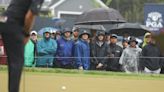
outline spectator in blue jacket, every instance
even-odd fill
[[[56,58],[55,67],[63,68],[67,69],[71,69],[74,68],[73,57],[73,50],[74,42],[71,38],[71,36],[72,32],[70,28],[65,28],[62,33],[62,35],[57,41],[57,45],[58,43]]]
[[[75,43],[74,53],[76,66],[79,70],[88,70],[90,67],[90,51],[89,40],[88,42],[90,35],[89,31],[85,30],[83,30],[79,36],[79,40]]]
[[[55,40],[51,39],[50,33],[51,35],[50,31],[52,30],[45,29],[45,31],[43,33],[43,39],[39,40],[37,44],[37,53],[38,57],[36,62],[36,66],[39,67],[51,67],[53,66],[54,56],[56,52],[57,46],[57,44]]]

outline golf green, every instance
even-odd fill
[[[90,72],[91,74],[80,71],[79,73],[75,72],[68,73],[64,73],[44,72],[35,72],[25,71],[27,72],[23,72],[21,81],[20,92],[163,92],[164,90],[164,86],[163,88],[164,82],[164,77],[159,75],[136,75],[136,76],[124,74],[124,76],[116,73],[115,74],[113,73],[110,75],[99,74],[99,72],[95,72],[93,75],[93,72]],[[4,71],[0,71],[0,92],[7,92],[7,72],[3,70]],[[61,70],[61,71],[65,71],[65,70]],[[70,71],[68,70],[66,70],[66,71]],[[46,70],[49,71],[51,70]],[[75,71],[77,70],[72,70]]]

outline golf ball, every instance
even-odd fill
[[[64,90],[67,88],[64,86],[62,86],[61,89]]]

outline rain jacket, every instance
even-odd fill
[[[108,58],[109,56],[107,63],[107,71],[120,71],[119,57],[121,56],[123,49],[119,46],[115,44],[110,43],[109,45],[108,52]]]
[[[142,46],[142,48],[147,45],[146,36],[151,35],[151,33],[146,33],[144,36],[144,40]]]
[[[107,43],[104,42],[103,41],[101,46],[97,40],[96,42],[91,45],[91,54],[92,58],[91,61],[91,65],[92,69],[95,69],[98,64],[100,63],[104,65],[106,64],[107,58],[107,53],[108,47]]]
[[[159,49],[157,45],[153,44],[149,44],[145,46],[142,51],[142,56],[143,56],[142,60],[144,67],[145,67],[153,71],[153,70],[157,70],[157,69],[161,68],[161,63],[162,59],[158,57],[161,57],[162,56]],[[146,57],[148,58],[143,58]]]
[[[25,49],[24,53],[25,61],[24,62],[25,66],[27,66],[31,67],[34,63],[34,53],[35,55],[34,48],[34,42],[33,44],[32,40],[29,40],[27,44],[25,45]]]
[[[36,66],[44,66],[42,67],[48,66],[52,67],[54,62],[52,61],[54,61],[54,57],[56,53],[57,48],[57,44],[56,40],[50,39],[52,38],[46,39],[44,36],[43,39],[42,38],[39,42],[38,40],[37,47],[37,53],[38,57],[36,62]]]
[[[135,48],[127,47],[123,52],[119,61],[119,62],[122,66],[123,70],[128,73],[134,72],[137,73],[138,71],[139,62],[140,58],[138,58],[142,55],[141,54],[142,49],[137,47],[138,48]]]
[[[90,67],[90,47],[88,42],[81,39],[79,39],[75,44],[74,53],[76,66],[78,67],[82,66],[84,70],[88,70]]]
[[[61,37],[61,38],[57,40],[57,45],[58,43],[56,58],[56,62],[60,63],[62,65],[66,65],[74,63],[73,62],[73,57],[72,59],[73,55],[73,51],[74,41],[70,39],[71,40],[67,40],[63,37]],[[62,58],[63,57],[65,58]]]

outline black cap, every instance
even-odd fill
[[[112,38],[116,38],[119,37],[115,34],[112,34],[111,37]]]
[[[80,33],[79,37],[82,38],[80,37],[84,34],[88,34],[89,38],[91,36],[91,32],[90,34],[89,30],[81,30]]]
[[[138,43],[138,42],[135,37],[130,37],[130,39],[128,43],[130,44],[130,42],[136,42],[137,45]]]
[[[103,31],[97,31],[97,32],[96,36],[103,35],[105,36],[105,32]]]
[[[72,34],[72,32],[71,28],[67,28],[69,27],[65,28],[64,27],[63,33],[67,32],[71,32]]]

